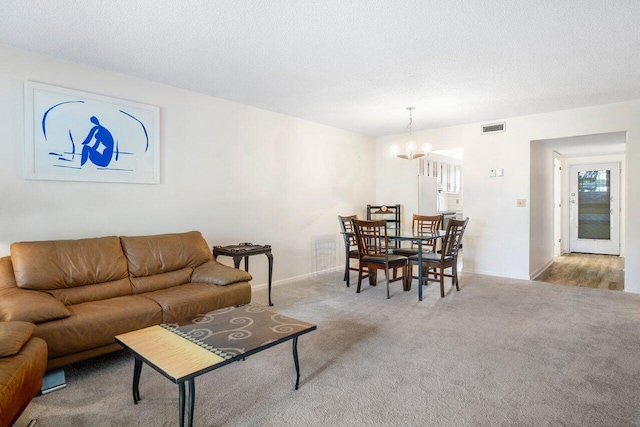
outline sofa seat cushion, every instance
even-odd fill
[[[89,302],[68,306],[71,315],[64,319],[38,324],[34,335],[43,338],[48,344],[50,358],[54,358],[110,344],[115,343],[114,336],[123,333],[158,324],[162,321],[162,311],[158,304],[146,298],[131,295],[106,300]]]
[[[39,338],[32,338],[27,341],[19,352],[12,356],[0,358],[0,426],[9,426],[13,424],[32,399],[42,387],[42,381],[47,365],[47,344]]]
[[[201,265],[195,269],[190,280],[193,282],[209,283],[223,286],[240,282],[247,282],[253,279],[252,277],[248,272],[227,266],[214,260],[211,260]]]
[[[163,323],[168,323],[187,318],[193,317],[220,308],[249,303],[251,298],[251,288],[249,282],[241,282],[228,286],[218,286],[205,283],[190,283],[166,289],[140,294],[139,296],[147,298],[156,302],[163,308]]]
[[[0,322],[0,358],[15,355],[31,337],[35,329],[35,325],[31,323],[19,321],[15,321],[13,322]]]
[[[139,294],[172,287],[190,282],[193,271],[193,267],[188,267],[178,270],[141,277],[131,277],[130,281],[134,294]]]
[[[45,292],[28,290],[15,287],[0,290],[0,321],[23,321],[33,323],[39,323],[64,318],[70,316],[70,311],[57,299]]]

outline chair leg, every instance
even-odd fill
[[[453,267],[453,272],[452,276],[454,276],[455,280],[455,282],[456,290],[459,291],[459,282],[457,270],[457,266],[455,263]]]
[[[385,273],[387,292],[387,299],[391,298],[390,297],[390,293],[389,276],[389,269],[387,265],[385,268]]]
[[[349,270],[349,258],[347,258],[345,266],[345,269],[343,281],[347,281],[348,280]]]
[[[445,294],[444,293],[444,269],[440,267],[439,280],[441,293],[441,297],[444,298]]]
[[[359,266],[358,278],[357,293],[360,293],[361,289],[362,273],[362,266]]]
[[[404,270],[405,274],[405,288],[408,292],[410,290],[412,277],[412,271],[408,268],[410,267],[410,263],[407,263]]]

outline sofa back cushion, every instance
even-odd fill
[[[74,240],[66,240],[12,243],[11,248],[11,257],[16,283],[20,288],[51,292],[67,305],[131,294],[131,287],[128,281],[127,263],[118,236]]]
[[[166,234],[147,236],[121,237],[121,244],[128,263],[129,272],[134,293],[137,294],[171,287],[190,282],[193,269],[213,258],[212,253],[200,232],[193,231],[188,233]]]
[[[6,256],[4,257],[0,257],[0,290],[8,288],[15,288],[17,285],[14,276],[13,267],[10,256]]]

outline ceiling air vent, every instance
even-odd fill
[[[486,134],[504,132],[506,131],[506,124],[504,121],[503,123],[499,123],[484,125],[482,125],[482,134]]]

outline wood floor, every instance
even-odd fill
[[[550,267],[534,280],[558,284],[615,290],[624,290],[624,258],[617,256],[570,253],[556,258]]]

